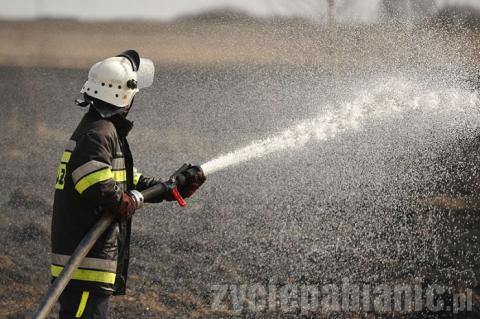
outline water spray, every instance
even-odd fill
[[[458,103],[451,104],[451,102],[460,99],[461,94],[455,89],[438,91],[428,91],[418,95],[418,84],[401,79],[390,79],[374,86],[372,90],[362,92],[351,102],[345,102],[336,109],[327,110],[312,119],[305,120],[277,134],[262,140],[255,141],[244,147],[213,159],[201,165],[206,176],[226,168],[280,151],[304,147],[310,141],[323,141],[331,139],[342,133],[359,129],[364,122],[382,118],[397,116],[402,116],[402,113],[418,111],[425,113],[433,111],[438,113],[445,112],[455,112]],[[470,101],[465,101],[468,107],[475,107],[478,102],[478,96],[474,93],[470,93]],[[457,110],[463,112],[466,110]]]

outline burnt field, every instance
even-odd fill
[[[93,62],[132,47],[154,60],[158,71],[153,86],[139,93],[129,118],[136,123],[129,137],[136,165],[144,174],[167,177],[184,162],[204,163],[217,156],[260,140],[281,136],[300,123],[312,129],[311,121],[329,113],[334,115],[326,123],[339,133],[323,139],[317,136],[304,143],[212,174],[184,210],[171,202],[148,206],[134,216],[128,296],[112,298],[112,318],[312,317],[325,318],[440,318],[442,313],[388,311],[340,312],[327,307],[307,313],[279,308],[251,310],[251,295],[238,312],[227,293],[219,310],[213,306],[216,285],[341,285],[345,281],[365,285],[442,285],[457,291],[478,287],[480,258],[478,227],[480,223],[478,211],[480,105],[477,93],[478,34],[474,31],[386,26],[368,26],[327,28],[298,21],[261,22],[257,21],[186,21],[170,24],[142,23],[93,23],[49,20],[28,22],[0,22],[0,40],[10,44],[0,47],[1,118],[0,135],[0,317],[21,318],[30,315],[47,290],[49,282],[49,231],[56,169],[67,140],[85,111],[73,104]],[[119,29],[123,32],[116,42],[110,41]],[[338,114],[358,114],[352,118]],[[90,47],[77,46],[88,41]]]
[[[478,248],[478,216],[476,207],[467,209],[458,199],[475,196],[478,186],[478,156],[476,97],[467,84],[439,73],[377,71],[372,73],[307,68],[246,66],[240,68],[174,67],[159,67],[154,86],[138,94],[130,118],[136,122],[130,138],[136,166],[146,174],[166,177],[183,162],[203,163],[217,155],[247,144],[253,139],[262,139],[331,108],[341,108],[350,103],[353,107],[382,109],[393,102],[401,108],[415,101],[421,106],[415,112],[364,120],[359,127],[326,141],[308,143],[303,147],[271,155],[213,174],[184,210],[171,203],[149,206],[134,217],[134,224],[128,296],[112,298],[112,318],[221,317],[236,315],[227,296],[224,311],[212,310],[213,286],[220,284],[341,284],[343,279],[362,284],[437,283],[458,289],[477,286]],[[84,111],[72,103],[86,76],[86,70],[3,67],[0,72],[3,120],[1,125],[0,264],[0,315],[7,318],[20,318],[30,314],[47,289],[49,280],[49,226],[56,166],[66,141]],[[300,313],[264,310],[255,313],[244,307],[243,317],[294,317]],[[317,317],[342,316],[350,318],[358,315],[317,311],[310,315]],[[413,313],[391,315],[410,318]],[[441,111],[430,112],[433,104]]]

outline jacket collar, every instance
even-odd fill
[[[133,127],[133,122],[127,119],[122,115],[118,114],[108,118],[114,125],[117,131],[117,132],[120,137],[126,137],[129,133]]]
[[[109,117],[103,117],[95,108],[91,107],[89,111],[93,113],[97,116],[105,119],[111,122],[115,127],[117,132],[120,137],[126,137],[129,133],[133,127],[133,122],[126,119],[123,115],[117,114],[113,115]]]

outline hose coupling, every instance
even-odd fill
[[[136,209],[139,209],[143,207],[144,205],[144,197],[141,192],[140,192],[136,190],[131,190],[128,192],[130,196],[134,199],[136,205]]]

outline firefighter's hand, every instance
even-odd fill
[[[122,218],[127,219],[131,218],[135,212],[136,208],[136,204],[137,205],[135,201],[128,193],[124,192],[122,195],[119,205],[116,212],[118,216]]]
[[[187,198],[194,194],[199,187],[205,182],[206,178],[200,166],[192,166],[185,170],[180,173],[185,177],[185,183],[181,186],[177,187],[182,197]]]

